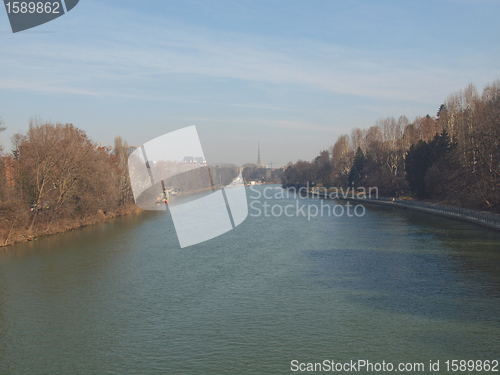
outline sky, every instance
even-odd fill
[[[30,118],[37,117],[49,122],[71,123],[84,130],[97,144],[112,145],[115,137],[120,136],[131,145],[139,145],[169,132],[195,124],[208,163],[228,162],[239,165],[256,161],[259,141],[263,161],[277,167],[298,159],[309,160],[334,144],[339,135],[349,133],[353,127],[369,128],[378,118],[405,115],[411,120],[418,116],[433,115],[450,94],[472,83],[481,91],[485,85],[500,78],[500,22],[500,1],[349,1],[253,0],[249,1],[81,0],[72,11],[46,24],[15,34],[11,31],[6,12],[0,8],[0,115],[8,129],[0,134],[0,142],[7,153],[10,149],[10,139],[14,133],[26,132]]]

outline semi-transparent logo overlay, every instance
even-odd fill
[[[242,223],[248,215],[247,197],[240,167],[230,164],[207,165],[195,126],[190,126],[158,137],[135,149],[129,157],[129,175],[136,205],[144,210],[170,210],[181,248],[197,244],[224,234]]]
[[[35,27],[53,20],[63,15],[73,9],[78,4],[79,0],[32,0],[20,1],[4,0],[4,3],[13,33],[19,32],[25,30]]]

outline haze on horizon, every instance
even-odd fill
[[[350,132],[353,127],[368,128],[380,117],[406,115],[411,121],[417,116],[434,115],[449,94],[472,83],[481,91],[484,85],[500,77],[498,40],[500,3],[493,1],[421,1],[417,3],[353,1],[300,1],[182,2],[111,0],[104,3],[93,0],[82,0],[72,12],[37,28],[16,34],[11,34],[5,10],[0,12],[0,113],[8,129],[0,135],[0,142],[8,152],[12,134],[27,131],[29,117],[38,116],[46,121],[71,123],[84,130],[96,142],[111,146],[115,136],[120,136],[132,145],[139,145],[168,132],[190,125],[197,126],[206,158],[210,162],[230,162],[240,165],[256,161],[259,140],[263,162],[279,166],[298,159],[311,160],[322,150],[334,144],[339,135]]]

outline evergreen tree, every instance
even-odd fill
[[[349,176],[349,184],[357,186],[361,186],[363,178],[363,170],[366,165],[366,158],[362,149],[358,147],[354,160],[353,165],[350,171]]]
[[[426,185],[425,179],[427,172],[431,166],[452,150],[452,143],[450,137],[446,131],[443,131],[439,136],[437,133],[432,141],[428,142],[420,140],[418,144],[413,144],[407,153],[405,159],[405,166],[406,176],[410,186],[413,195],[419,199],[431,197],[429,191]]]

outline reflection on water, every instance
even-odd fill
[[[364,217],[279,217],[250,217],[238,227],[225,235],[192,247],[180,249],[169,214],[156,212],[133,216],[7,248],[0,252],[0,373],[117,373],[290,374],[290,360],[309,361],[367,359],[374,361],[422,361],[470,358],[495,360],[500,348],[500,275],[500,234],[474,225],[409,211],[367,205]],[[289,199],[270,199],[268,204],[285,206],[296,201]],[[300,203],[317,205],[319,200],[309,199]]]

